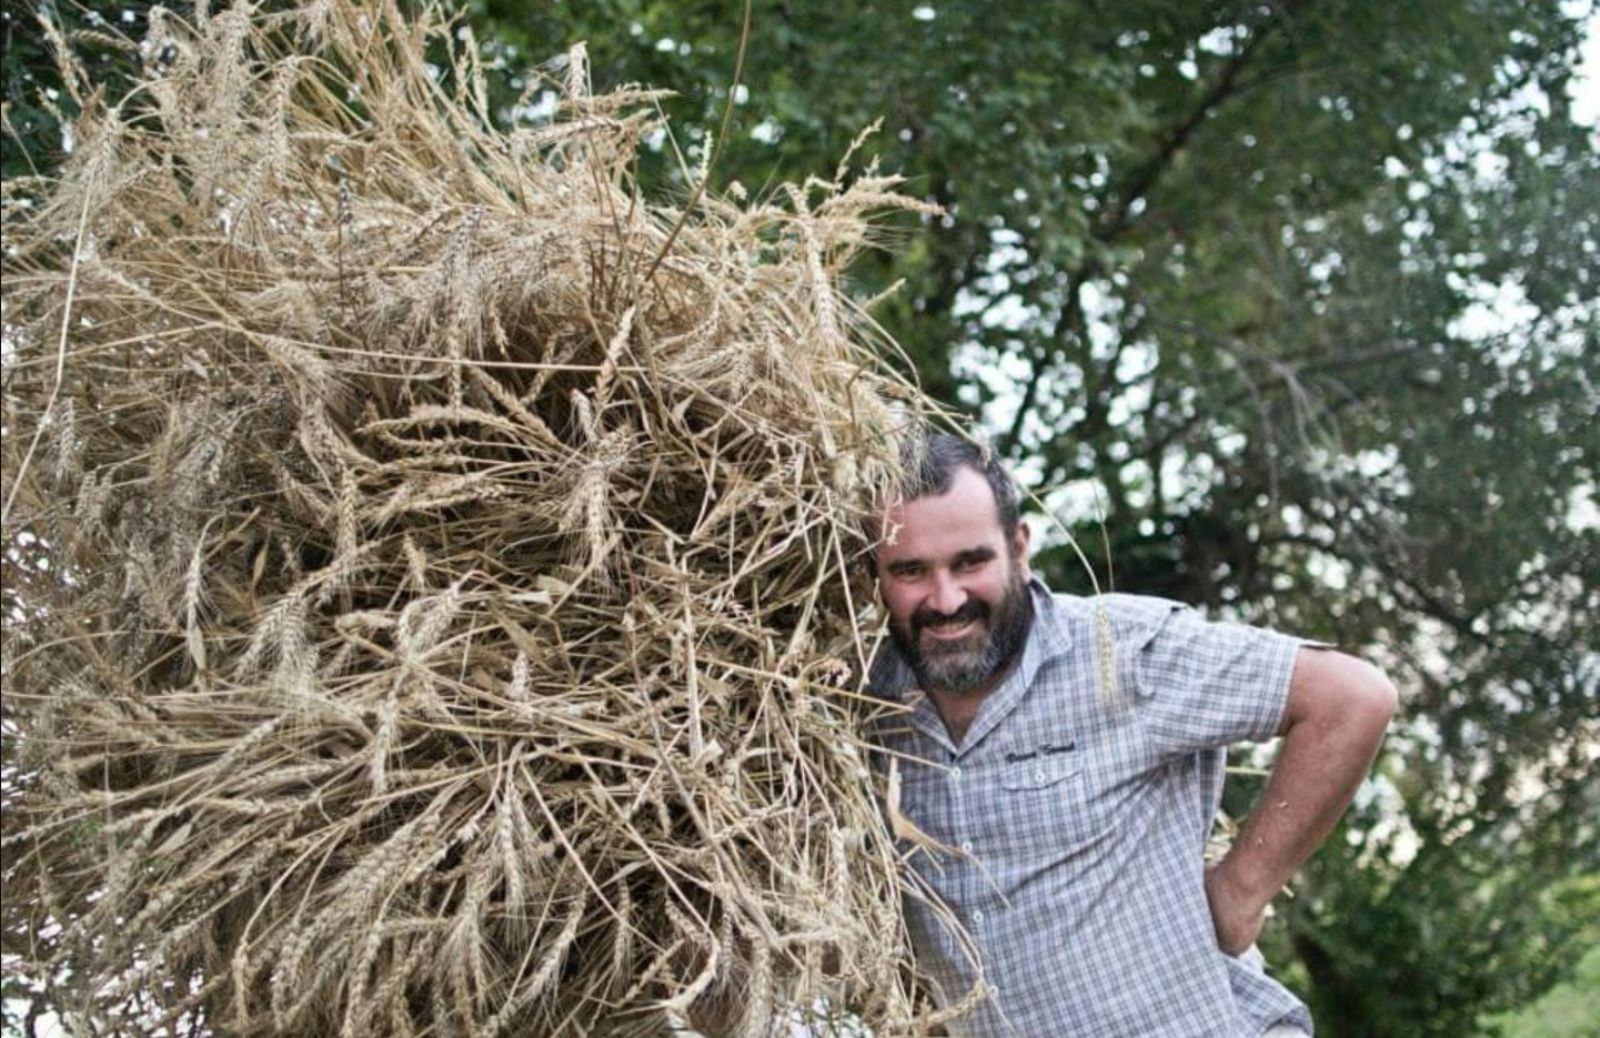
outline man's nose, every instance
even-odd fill
[[[965,603],[968,594],[948,572],[934,575],[934,583],[928,603],[929,607],[940,614],[946,616],[954,615]]]

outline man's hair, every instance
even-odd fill
[[[993,494],[1002,531],[1009,542],[1015,536],[1020,520],[1019,497],[1014,483],[992,448],[949,433],[931,433],[906,444],[902,456],[904,471],[901,489],[906,501],[948,493],[958,468],[970,468],[984,477]]]

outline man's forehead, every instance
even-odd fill
[[[925,528],[961,525],[968,527],[992,524],[997,531],[1000,525],[999,507],[992,489],[982,474],[964,466],[955,472],[945,492],[895,500],[885,508],[883,516],[884,543],[894,545],[902,531],[923,532]]]

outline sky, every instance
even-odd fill
[[[1573,106],[1574,120],[1592,128],[1600,127],[1600,11],[1594,11],[1590,16],[1585,41],[1581,49],[1579,62],[1570,95]]]

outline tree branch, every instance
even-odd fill
[[[1069,334],[1081,334],[1083,319],[1080,287],[1096,266],[1091,260],[1068,278],[1062,310],[1050,332],[1045,339],[1046,343],[1058,341]],[[1023,425],[1036,397],[1038,388],[1044,374],[1049,355],[1030,355],[1031,373],[1013,420],[1000,445],[1002,456],[1009,455],[1019,444]],[[1084,368],[1086,390],[1091,386],[1088,357],[1080,362]]]
[[[1118,201],[1094,236],[1102,242],[1109,242],[1126,230],[1132,219],[1132,208],[1135,202],[1146,197],[1171,166],[1175,158],[1202,124],[1222,102],[1242,91],[1241,76],[1262,43],[1272,35],[1277,22],[1269,21],[1254,33],[1240,51],[1229,60],[1216,80],[1189,114],[1164,134],[1155,153],[1135,174],[1129,187],[1119,194]]]

